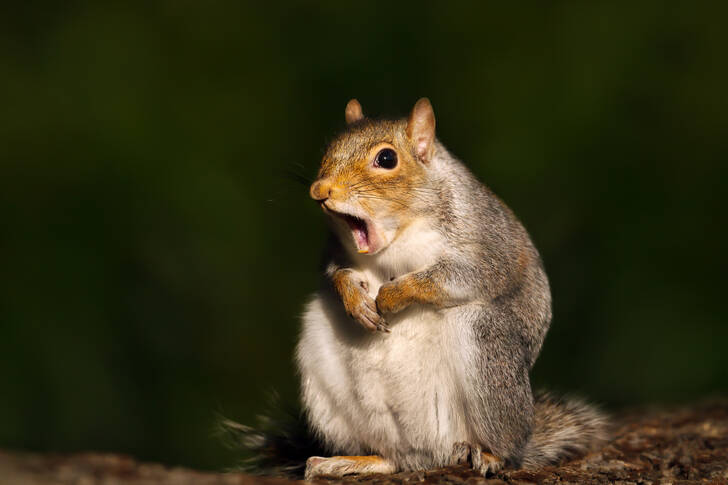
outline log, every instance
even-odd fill
[[[417,483],[429,484],[482,485],[528,483],[546,484],[649,483],[695,484],[702,483],[728,484],[728,400],[714,400],[679,408],[665,409],[645,408],[621,413],[616,417],[612,438],[601,450],[556,467],[550,467],[534,472],[519,470],[507,470],[487,479],[477,475],[464,464],[435,470],[339,479],[316,479],[317,484],[354,484],[381,485]],[[254,476],[242,473],[212,473],[139,462],[128,456],[113,454],[86,453],[66,455],[23,453],[0,450],[0,484],[57,485],[75,484],[162,485],[182,484],[221,485],[288,485],[300,482],[283,478]]]

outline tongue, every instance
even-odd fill
[[[351,229],[359,251],[361,253],[368,253],[370,248],[369,247],[369,242],[367,228],[365,222],[359,219],[351,217],[347,217],[347,221]]]
[[[369,252],[369,244],[367,235],[365,230],[361,228],[355,228],[353,231],[354,236],[357,243],[358,248],[360,253],[365,253]]]

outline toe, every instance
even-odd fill
[[[484,476],[492,475],[498,472],[503,468],[504,462],[503,460],[487,452],[481,451],[473,455],[473,468]]]
[[[470,445],[465,442],[458,442],[453,445],[453,449],[451,457],[451,464],[459,464],[466,463],[470,455]]]
[[[304,475],[304,479],[309,479],[314,477],[320,475],[319,469],[324,462],[325,464],[326,458],[315,456],[313,456],[307,459],[306,464]]]

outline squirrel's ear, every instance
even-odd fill
[[[429,162],[432,156],[433,146],[435,135],[435,118],[433,108],[428,98],[421,98],[416,103],[408,119],[406,131],[407,135],[414,145],[416,155],[424,162]]]
[[[345,110],[345,117],[347,124],[351,124],[360,120],[364,117],[360,103],[355,99],[351,99],[347,104]]]

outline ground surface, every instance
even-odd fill
[[[728,484],[728,399],[671,410],[644,409],[623,414],[616,418],[614,437],[602,450],[575,461],[534,473],[507,470],[486,480],[464,466],[453,467],[429,471],[331,480],[316,480],[322,484],[369,484],[373,485],[423,483],[445,483],[471,485],[483,485],[527,483],[551,484],[627,483],[667,483],[680,484],[705,483]],[[215,474],[138,462],[126,456],[91,453],[61,456],[0,452],[0,485],[13,484],[143,485],[193,484],[287,485],[295,482],[280,478],[256,477],[240,473]]]

